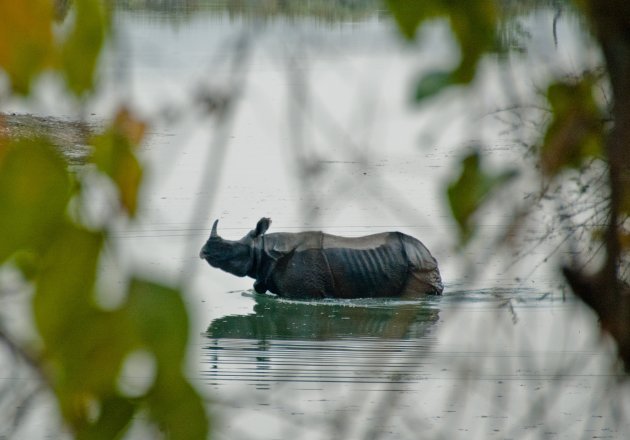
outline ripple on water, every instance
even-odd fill
[[[439,310],[424,300],[411,301],[380,299],[302,301],[280,299],[267,295],[246,294],[255,300],[253,313],[227,316],[212,321],[206,333],[207,340],[202,351],[202,361],[205,366],[203,376],[213,383],[225,381],[283,382],[395,383],[415,381],[421,378],[423,365],[433,342],[433,328],[439,320]]]
[[[253,300],[253,312],[245,314],[224,316],[211,322],[206,332],[202,352],[202,377],[213,384],[231,381],[241,381],[257,383],[282,382],[357,383],[406,383],[419,381],[431,374],[428,365],[458,353],[435,353],[436,331],[440,324],[440,312],[460,307],[466,309],[509,304],[514,307],[548,307],[554,300],[543,292],[532,289],[484,289],[464,291],[452,288],[442,297],[426,297],[412,300],[387,298],[306,300],[290,300],[247,292],[241,294]],[[459,353],[460,356],[474,356],[474,353]]]

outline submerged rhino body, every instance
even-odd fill
[[[262,218],[254,229],[239,241],[225,240],[217,235],[217,220],[213,226],[211,236],[201,250],[200,256],[213,266],[238,276],[248,276],[255,279],[254,288],[259,294],[269,291],[283,297],[320,298],[404,297],[428,294],[442,294],[443,287],[437,263],[426,247],[417,239],[399,232],[388,232],[359,237],[341,237],[317,231],[294,233],[266,233],[271,223],[270,219]]]

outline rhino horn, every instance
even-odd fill
[[[210,238],[219,238],[217,231],[218,219],[216,219],[212,227]]]

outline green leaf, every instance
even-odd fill
[[[29,93],[32,80],[39,73],[51,62],[53,52],[53,42],[51,25],[53,16],[52,2],[48,0],[30,0],[26,2],[0,1],[0,68],[5,70],[11,81],[11,87],[14,92],[25,95]]]
[[[124,432],[134,414],[143,407],[148,408],[153,419],[172,439],[207,438],[208,420],[201,398],[183,375],[188,335],[188,318],[180,293],[173,289],[155,283],[134,279],[129,286],[127,302],[115,311],[102,311],[93,303],[91,294],[99,246],[97,236],[70,226],[67,233],[59,238],[70,247],[64,256],[62,249],[51,249],[51,255],[61,258],[75,251],[77,258],[49,262],[42,271],[41,280],[46,282],[47,289],[40,286],[34,300],[34,309],[37,323],[47,348],[48,370],[52,372],[52,383],[64,418],[78,438],[113,438]],[[156,360],[156,379],[146,394],[129,398],[121,395],[117,385],[124,361],[128,355],[138,349],[147,350]],[[59,280],[51,279],[56,273],[75,280],[60,285]],[[90,272],[93,276],[73,275],[74,270]],[[96,418],[89,413],[95,405],[100,409]],[[65,273],[60,267],[63,261],[67,264]],[[81,278],[86,286],[78,283]]]
[[[458,66],[449,72],[437,72],[422,78],[416,92],[416,99],[420,101],[441,91],[450,85],[469,83],[475,76],[478,62],[483,54],[496,50],[495,38],[497,22],[497,7],[495,2],[484,0],[471,0],[459,2],[448,2],[441,0],[414,1],[408,0],[387,0],[386,3],[404,37],[412,40],[417,33],[417,29],[426,21],[437,18],[444,18],[448,21],[460,48],[460,61]]]
[[[497,20],[496,2],[485,0],[473,0],[451,3],[447,6],[451,28],[459,43],[461,54],[460,63],[453,73],[454,80],[458,83],[468,83],[474,78],[478,62],[484,54],[495,50]]]
[[[404,0],[387,0],[386,5],[391,12],[403,36],[409,39],[413,39],[419,26],[427,19],[435,16],[441,12],[439,8],[440,2],[433,0],[422,2]]]
[[[586,76],[576,83],[558,82],[551,85],[547,91],[547,99],[550,104],[553,118],[548,126],[540,152],[541,167],[544,174],[548,176],[554,176],[564,169],[569,168],[579,169],[586,161],[596,157],[602,157],[603,144],[602,115],[593,96],[593,78]]]
[[[68,37],[63,43],[61,54],[63,71],[68,87],[75,95],[80,96],[92,89],[98,59],[105,40],[109,24],[109,12],[101,0],[74,0],[74,6],[75,10],[74,25]]]
[[[38,257],[35,252],[24,249],[18,251],[12,256],[11,261],[19,270],[24,278],[27,280],[33,280],[36,276],[38,272],[38,268],[39,262]]]
[[[76,321],[71,327],[75,330],[65,340],[63,345],[59,349],[66,367],[67,383],[68,389],[81,393],[88,393],[93,395],[107,398],[116,392],[119,374],[124,360],[129,352],[140,344],[134,333],[134,328],[123,312],[119,311],[112,312],[100,310],[90,303],[85,309],[85,318],[80,322]]]
[[[447,190],[447,196],[453,216],[457,223],[460,231],[460,241],[464,246],[474,234],[476,226],[474,220],[474,215],[487,200],[491,193],[517,176],[517,172],[513,169],[494,174],[484,171],[482,166],[480,152],[475,152],[462,159],[462,171],[459,177],[449,184]]]
[[[155,354],[158,364],[162,363],[175,369],[180,370],[186,351],[186,346],[188,335],[188,316],[182,298],[177,290],[147,281],[135,279],[131,281],[126,308],[130,318],[138,326],[137,330],[140,337],[149,350]]]
[[[49,245],[50,239],[60,225],[64,218],[66,206],[70,197],[70,184],[65,164],[48,141],[41,139],[31,140],[23,139],[0,147],[0,264],[19,249],[41,250]]]
[[[416,88],[415,97],[416,102],[419,102],[432,96],[435,95],[454,83],[453,79],[452,72],[447,72],[439,71],[430,73],[421,78]]]
[[[69,331],[61,344],[54,345],[55,350],[48,353],[49,361],[54,368],[54,387],[62,413],[79,438],[108,438],[104,433],[123,430],[130,420],[136,405],[134,400],[120,395],[117,388],[118,379],[125,357],[138,343],[131,326],[122,313],[99,311],[92,306],[85,306],[79,315],[68,326]],[[100,409],[96,418],[92,411],[95,405]],[[112,407],[115,403],[119,407]]]
[[[154,418],[158,421],[170,439],[207,439],[209,429],[207,416],[201,398],[190,384],[182,377],[172,377],[165,375],[158,375],[155,385],[149,397],[149,406]]]
[[[83,434],[76,437],[92,440],[107,440],[120,438],[128,426],[135,412],[138,408],[137,404],[129,399],[117,396],[106,398],[100,405],[100,414],[97,421],[92,425],[87,428]]]
[[[94,304],[93,292],[103,240],[102,234],[88,231],[72,224],[67,224],[50,238],[51,243],[41,261],[36,290],[32,303],[34,318],[40,335],[45,345],[44,360],[51,385],[56,395],[63,417],[78,437],[89,428],[90,408],[99,404],[101,398],[114,396],[117,378],[123,358],[135,342],[127,321],[117,313],[100,311]]]
[[[136,279],[131,282],[126,308],[131,321],[137,325],[139,336],[148,349],[155,355],[157,366],[157,375],[155,383],[147,397],[152,416],[168,434],[169,438],[178,439],[206,438],[208,430],[208,420],[200,397],[183,376],[182,372],[188,335],[188,318],[181,296],[178,291],[161,285]]]
[[[42,337],[50,349],[55,351],[66,343],[66,338],[81,330],[80,326],[86,325],[92,317],[93,290],[98,260],[103,242],[103,235],[88,231],[73,225],[67,224],[54,235],[50,237],[50,245],[42,260],[36,293],[33,299],[33,305],[35,320]]]

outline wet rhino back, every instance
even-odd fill
[[[265,250],[276,262],[267,284],[269,290],[282,296],[319,298],[326,297],[350,298],[365,297],[412,296],[419,294],[442,292],[442,285],[436,261],[423,244],[414,238],[398,232],[390,232],[360,237],[341,237],[320,232],[307,232],[295,234],[268,234]]]
[[[333,236],[325,234],[323,242],[323,252],[331,272],[335,292],[335,296],[348,298],[357,297],[372,297],[395,296],[401,292],[407,280],[408,266],[404,253],[403,245],[396,234],[384,233],[364,237],[350,238]]]

